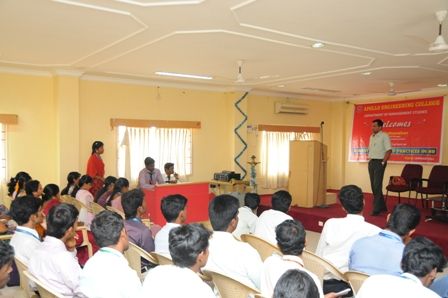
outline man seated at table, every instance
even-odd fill
[[[167,222],[163,227],[157,234],[155,238],[155,252],[168,256],[170,256],[169,247],[169,243],[168,239],[170,230],[183,224],[184,224],[187,218],[187,213],[186,206],[188,201],[187,198],[180,194],[170,195],[162,199],[161,204],[161,210],[163,215]]]
[[[168,162],[169,163],[165,163],[164,168],[165,173],[164,177],[164,181],[167,183],[176,184],[178,181],[179,183],[179,176],[174,170],[174,163]]]
[[[173,261],[173,265],[161,265],[149,271],[143,284],[143,293],[145,297],[184,297],[207,298],[216,298],[211,288],[205,283],[201,279],[198,275],[201,269],[207,262],[209,253],[208,249],[211,232],[207,231],[201,224],[190,224],[171,229],[169,236],[169,250]],[[168,281],[172,281],[176,284],[168,285]]]
[[[375,297],[388,298],[404,297],[409,298],[436,298],[440,296],[431,290],[427,288],[436,277],[437,272],[442,272],[446,264],[446,260],[443,254],[443,250],[430,240],[424,237],[417,237],[409,242],[404,249],[401,261],[401,267],[404,273],[399,276],[381,274],[372,276],[366,279],[357,294],[356,298],[377,298]]]
[[[165,182],[161,173],[159,169],[155,168],[155,160],[150,157],[146,157],[144,161],[145,165],[145,168],[140,171],[138,179],[138,187],[141,188],[146,189],[150,189],[154,188],[155,185],[160,184],[164,184]]]
[[[79,277],[81,272],[81,268],[76,257],[75,251],[68,251],[65,244],[74,237],[78,219],[79,212],[73,205],[62,203],[51,208],[46,219],[47,224],[46,237],[39,247],[35,251],[29,262],[29,272],[50,286],[62,295],[69,297],[75,297],[80,295],[79,284]]]

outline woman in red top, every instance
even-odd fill
[[[92,186],[89,191],[90,191],[94,197],[96,193],[99,189],[101,189],[104,183],[105,167],[104,163],[100,155],[104,153],[104,146],[103,142],[99,141],[95,141],[92,145],[92,152],[87,164],[87,175],[93,178]]]

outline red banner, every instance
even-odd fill
[[[390,137],[393,149],[390,161],[406,163],[440,163],[441,161],[443,113],[443,97],[432,98],[367,104],[355,105],[354,117],[352,135],[350,146],[349,161],[367,161],[367,157],[369,141],[372,131],[372,121],[376,119],[380,119],[384,122],[383,131],[387,133]]]

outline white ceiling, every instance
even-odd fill
[[[448,52],[434,53],[428,51],[429,44],[436,38],[438,26],[434,13],[438,10],[448,9],[448,0],[201,0],[53,0],[0,0],[0,65],[45,70],[75,70],[87,75],[105,75],[113,77],[144,79],[150,82],[200,84],[208,88],[247,89],[326,98],[346,98],[388,93],[390,82],[394,82],[396,92],[433,90],[441,83],[448,83]],[[155,75],[156,71],[173,72],[212,76],[213,80],[172,79]],[[243,73],[246,83],[237,83],[237,60],[243,60]],[[318,40],[326,44],[324,48],[314,49],[310,46]],[[444,30],[448,38],[448,19]],[[368,76],[361,74],[371,72]]]

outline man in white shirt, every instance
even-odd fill
[[[17,222],[18,226],[14,234],[11,239],[10,244],[14,247],[15,255],[20,259],[28,266],[29,260],[34,253],[35,249],[41,244],[40,237],[35,229],[36,225],[42,223],[44,217],[42,211],[42,200],[31,196],[26,196],[22,197],[19,197],[12,201],[10,212],[13,219]]]
[[[179,175],[174,170],[174,163],[169,162],[164,164],[164,171],[165,173],[163,178],[164,178],[165,183],[175,184],[179,182]]]
[[[187,216],[186,206],[188,201],[187,198],[179,194],[170,195],[162,199],[161,204],[161,210],[163,215],[167,222],[160,231],[156,234],[155,241],[155,252],[168,256],[170,256],[169,247],[169,243],[168,239],[170,230],[181,225],[185,223]]]
[[[238,213],[239,203],[238,199],[230,195],[221,195],[214,198],[209,204],[209,218],[214,231],[212,238],[210,240],[210,245],[209,249],[210,253],[209,258],[204,270],[211,270],[230,277],[252,287],[259,288],[260,284],[260,274],[262,267],[262,261],[260,256],[256,250],[248,244],[237,240],[232,234],[236,227],[238,222]]]
[[[289,209],[291,204],[292,198],[289,192],[282,190],[275,192],[272,196],[272,209],[264,211],[260,216],[257,221],[256,227],[254,233],[254,235],[264,239],[269,242],[275,245],[277,242],[275,236],[275,229],[277,225],[288,219],[294,219],[286,213]]]
[[[365,221],[362,214],[364,206],[364,198],[362,190],[358,186],[352,185],[348,185],[341,188],[338,197],[345,212],[347,212],[347,216],[343,218],[332,218],[326,221],[321,234],[316,250],[316,254],[330,262],[342,272],[346,272],[348,268],[349,259],[351,247],[355,241],[361,238],[378,234],[382,229]],[[337,292],[348,287],[347,283],[332,278],[332,276],[329,276],[324,282],[324,292]]]
[[[239,239],[242,234],[253,234],[255,230],[256,224],[258,218],[256,214],[260,203],[260,196],[255,193],[246,193],[244,200],[244,206],[239,208],[238,217],[238,224],[236,229],[232,234]]]
[[[191,224],[173,228],[169,234],[169,248],[173,261],[173,265],[161,265],[149,271],[143,284],[143,296],[148,297],[162,297],[173,298],[184,297],[207,298],[216,298],[216,297],[211,287],[204,283],[198,275],[201,269],[207,262],[209,251],[208,253],[209,240],[211,233],[199,224]]]
[[[75,254],[67,249],[65,243],[74,237],[78,219],[79,212],[73,205],[67,204],[61,204],[51,208],[46,220],[47,224],[46,236],[43,242],[35,251],[30,259],[28,269],[30,273],[50,286],[63,296],[68,297],[82,297],[79,290],[79,277],[81,269]]]
[[[137,273],[129,267],[128,262],[122,253],[129,248],[129,243],[123,220],[117,213],[107,210],[98,214],[92,222],[91,228],[95,241],[100,248],[98,252],[88,260],[81,274],[80,283],[81,292],[87,297],[98,298],[125,298],[129,297],[136,298],[142,297],[142,285]]]
[[[306,272],[314,281],[318,289],[319,297],[324,297],[322,287],[319,278],[313,273],[309,271],[304,267],[304,263],[301,257],[305,244],[306,233],[304,227],[300,222],[293,220],[287,220],[276,226],[276,237],[278,246],[283,255],[274,254],[266,259],[264,263],[261,278],[261,292],[266,297],[272,297],[275,285],[282,275],[289,269],[297,269]],[[332,297],[333,293],[332,293],[327,296]]]
[[[404,273],[400,276],[386,275],[374,275],[368,278],[363,284],[356,296],[358,298],[372,298],[376,297],[389,298],[403,297],[410,298],[432,298],[441,297],[427,288],[435,278],[437,273],[442,271],[446,264],[446,260],[441,249],[430,240],[423,237],[416,237],[407,244],[403,252],[403,256],[401,261],[401,265]]]
[[[160,184],[164,184],[165,182],[161,173],[159,169],[155,168],[155,161],[154,159],[150,157],[146,157],[144,161],[145,165],[145,168],[140,171],[138,179],[138,188],[149,189],[153,189],[155,185]]]
[[[301,270],[297,269],[289,269],[282,275],[275,286],[273,296],[269,297],[293,298],[304,297],[319,297],[319,291],[314,281],[309,274]]]

